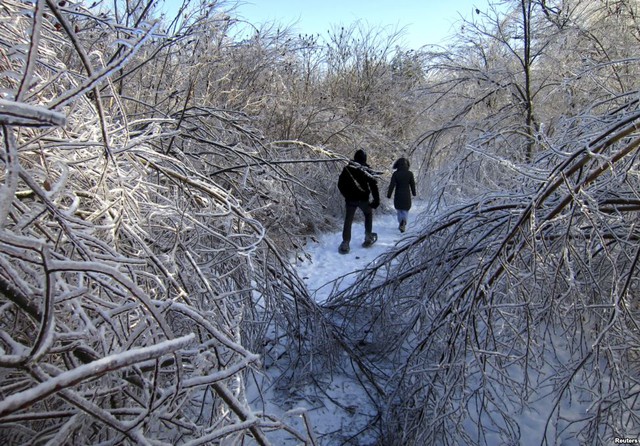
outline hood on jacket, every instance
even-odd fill
[[[362,165],[365,165],[367,160],[367,156],[365,151],[361,149],[360,149],[355,152],[354,159],[354,161]]]
[[[396,161],[393,166],[394,169],[401,170],[408,170],[410,166],[409,162],[406,158],[402,157],[397,160]]]

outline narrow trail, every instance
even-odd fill
[[[318,377],[316,382],[288,384],[284,388],[278,376],[286,370],[285,360],[281,368],[276,362],[263,374],[252,376],[247,390],[249,403],[254,408],[276,414],[302,432],[306,429],[298,414],[300,410],[306,411],[320,446],[330,446],[344,444],[374,445],[377,437],[369,427],[371,422],[377,418],[377,409],[372,405],[370,397],[353,370],[348,369]],[[354,283],[361,271],[377,258],[413,232],[417,226],[417,217],[422,209],[418,202],[409,217],[409,224],[405,233],[399,231],[395,210],[377,209],[374,214],[373,231],[378,234],[378,241],[368,249],[361,246],[364,236],[364,224],[360,218],[353,223],[351,249],[350,254],[342,255],[337,252],[341,241],[341,228],[334,232],[321,235],[316,243],[309,244],[305,250],[307,256],[294,262],[294,267],[307,286],[310,294],[319,303],[325,302],[334,292],[343,290]],[[280,432],[275,432],[268,435],[273,444],[291,446],[300,444]],[[262,389],[259,393],[253,381]]]
[[[318,243],[309,244],[305,250],[309,258],[295,262],[294,266],[300,277],[304,280],[311,295],[320,303],[325,302],[333,292],[341,291],[353,284],[357,277],[358,273],[382,254],[393,247],[415,229],[416,217],[421,211],[420,206],[414,206],[410,214],[407,232],[401,233],[398,228],[398,224],[395,211],[374,210],[373,232],[378,233],[378,241],[372,246],[366,249],[361,246],[364,236],[364,225],[362,220],[356,220],[353,225],[352,231],[351,252],[345,255],[338,254],[338,247],[342,240],[340,231],[324,234],[318,238]]]

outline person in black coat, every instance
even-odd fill
[[[394,163],[393,167],[395,170],[392,176],[387,193],[387,198],[391,198],[395,189],[394,206],[397,212],[397,216],[399,224],[399,230],[403,233],[406,229],[409,211],[412,205],[412,196],[416,197],[416,189],[414,175],[409,169],[410,165],[409,161],[405,158],[400,158]]]
[[[338,180],[338,188],[345,200],[346,209],[342,237],[342,242],[339,248],[340,254],[345,254],[349,252],[349,245],[351,238],[351,228],[356,211],[358,208],[363,212],[365,219],[365,238],[363,246],[368,247],[376,241],[377,235],[372,232],[373,222],[373,214],[372,210],[378,207],[380,203],[379,191],[376,178],[376,174],[367,164],[367,156],[365,151],[361,149],[356,151],[353,161],[343,168]],[[368,201],[371,195],[372,201]]]

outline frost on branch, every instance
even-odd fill
[[[33,126],[36,127],[59,126],[64,126],[66,120],[65,115],[45,108],[17,102],[0,99],[0,122],[4,125]]]
[[[335,296],[329,307],[341,317],[345,339],[361,340],[359,346],[378,345],[376,355],[368,355],[370,376],[387,390],[379,405],[385,412],[383,427],[387,441],[411,444],[516,444],[535,440],[543,444],[577,440],[581,444],[607,444],[624,432],[637,432],[640,425],[638,370],[640,366],[640,318],[638,269],[640,258],[640,234],[638,230],[639,191],[640,112],[635,102],[603,115],[584,134],[576,119],[567,119],[564,137],[548,141],[552,150],[542,152],[529,171],[502,171],[514,190],[482,195],[469,202],[440,211],[423,229],[374,263],[351,288]],[[390,372],[378,371],[377,363],[391,362]]]
[[[263,225],[246,210],[240,200],[188,161],[158,149],[178,134],[170,117],[137,116],[132,119],[111,78],[133,64],[143,62],[138,52],[153,33],[153,27],[118,27],[118,41],[109,22],[80,7],[70,11],[52,2],[38,1],[36,14],[30,4],[9,0],[0,4],[1,50],[4,55],[0,86],[6,97],[0,101],[1,148],[0,239],[0,436],[13,442],[132,444],[183,443],[200,438],[204,441],[237,441],[248,435],[266,445],[265,428],[279,428],[279,424],[249,410],[244,399],[244,373],[261,360],[244,345],[256,345],[260,330],[249,330],[245,318],[251,314],[260,328],[259,314],[252,315],[255,291],[266,292],[286,313],[298,282],[267,237]]]

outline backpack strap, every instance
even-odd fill
[[[352,174],[350,168],[349,170],[349,166],[346,166],[345,169],[351,178],[355,186],[360,192],[365,193],[366,191],[354,177]]]

